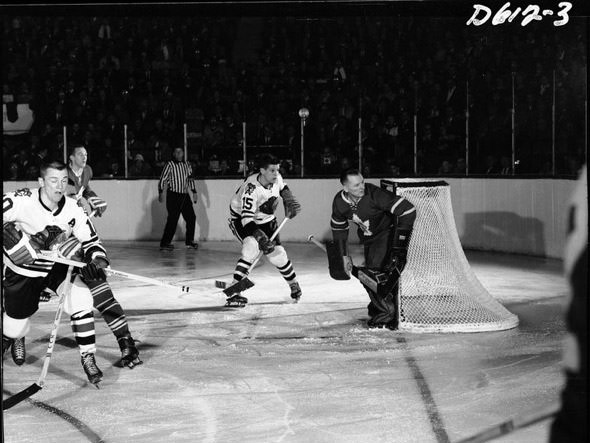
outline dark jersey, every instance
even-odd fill
[[[367,241],[383,231],[389,230],[397,217],[398,226],[411,226],[415,217],[415,207],[407,200],[377,186],[366,183],[364,196],[356,203],[352,200],[344,190],[335,195],[333,202],[330,226],[335,236],[348,237],[349,220],[353,222],[358,226],[358,234],[361,242]]]
[[[70,164],[67,169],[68,173],[68,188],[66,192],[66,195],[73,198],[79,198],[80,196],[77,195],[81,188],[84,188],[80,197],[86,198],[98,196],[90,187],[89,183],[93,176],[92,168],[86,164],[79,175],[74,172]]]

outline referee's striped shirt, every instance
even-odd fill
[[[192,166],[187,162],[182,162],[170,161],[166,163],[159,181],[158,190],[162,192],[167,189],[177,193],[187,193],[189,188],[194,194],[196,191],[194,180],[192,176]]]

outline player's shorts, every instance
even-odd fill
[[[56,263],[46,277],[29,277],[23,276],[14,272],[9,268],[5,268],[5,277],[3,282],[4,308],[7,315],[16,319],[23,319],[28,318],[34,314],[38,309],[39,305],[39,298],[41,291],[47,287],[53,287],[57,288],[64,280],[67,274],[68,266]]]
[[[231,218],[227,221],[229,222],[229,226],[232,232],[241,243],[248,235],[248,234],[239,219],[233,219]],[[274,233],[278,227],[276,219],[272,219],[271,221],[262,224],[258,224],[257,228],[261,230],[270,238]],[[280,235],[277,235],[274,240],[275,245],[281,245],[280,239]]]

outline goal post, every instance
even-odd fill
[[[478,279],[469,264],[462,248],[457,231],[452,208],[449,183],[442,181],[418,181],[414,179],[388,180],[382,179],[380,183],[381,187],[395,193],[411,202],[416,208],[416,218],[409,246],[406,265],[401,275],[398,294],[400,311],[399,329],[415,332],[478,332],[504,330],[518,326],[518,317],[509,311],[488,292]]]

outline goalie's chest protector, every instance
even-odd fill
[[[10,221],[16,222],[20,230],[31,236],[42,231],[48,226],[54,225],[64,230],[67,236],[71,235],[74,228],[77,224],[84,223],[85,216],[82,210],[73,199],[63,197],[59,203],[57,209],[53,212],[40,201],[39,189],[31,189],[26,188],[5,194],[3,200],[3,223]]]
[[[394,220],[391,215],[391,211],[396,202],[399,198],[395,194],[383,190],[371,184],[365,184],[365,195],[356,203],[351,200],[343,190],[337,195],[335,201],[335,207],[340,216],[355,223],[358,227],[361,240],[371,238],[383,231],[389,230]]]

